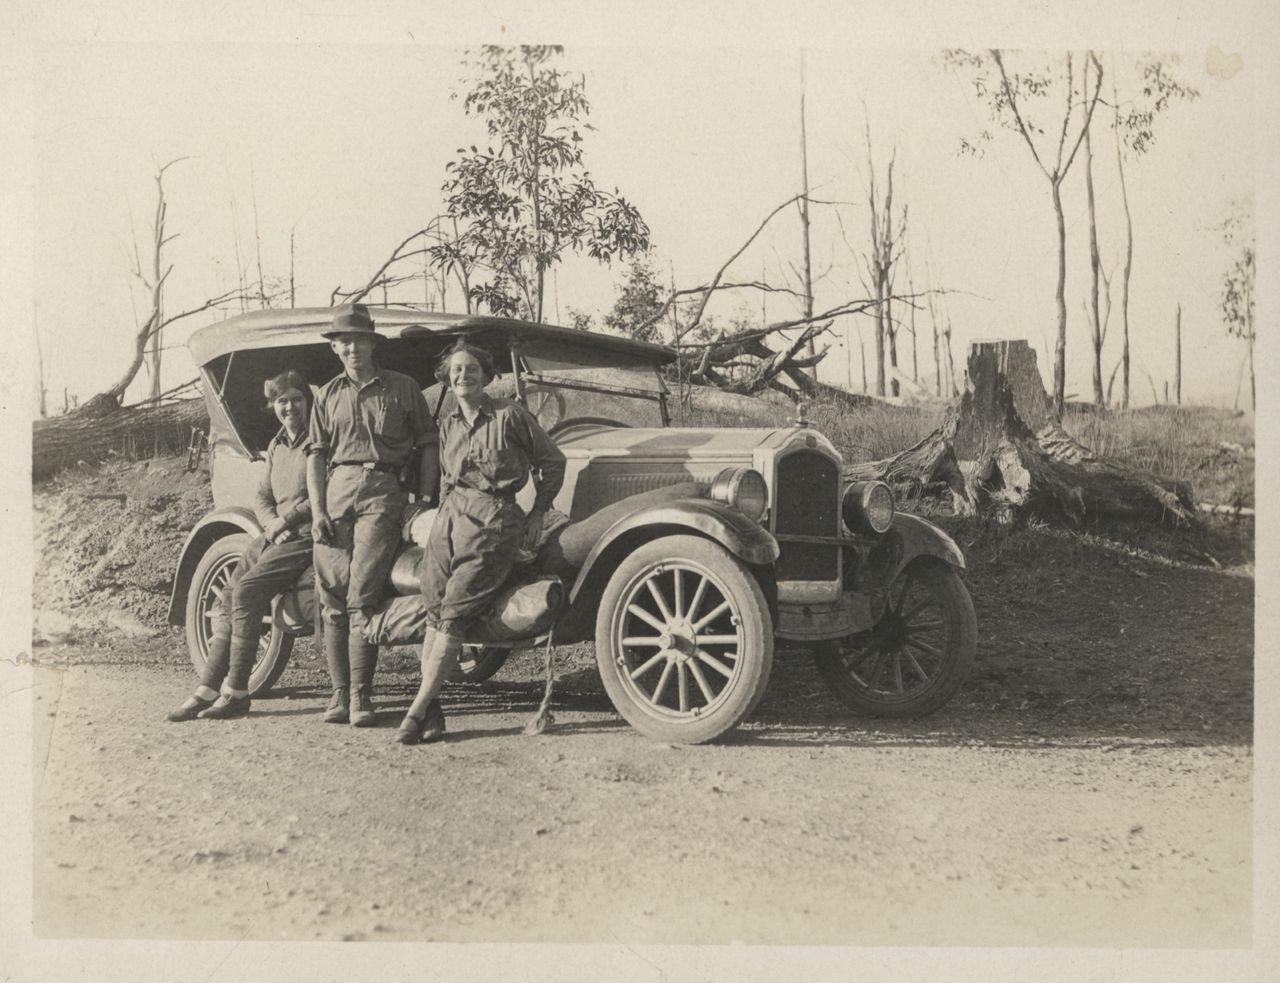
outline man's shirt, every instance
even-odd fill
[[[379,462],[403,468],[415,448],[437,443],[437,434],[420,389],[411,377],[391,370],[379,368],[373,379],[361,386],[344,372],[328,382],[319,390],[311,416],[307,447],[308,453],[324,453],[330,462]]]

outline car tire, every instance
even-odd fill
[[[838,700],[856,713],[882,717],[919,717],[933,712],[949,701],[970,673],[975,657],[977,633],[976,616],[968,589],[954,568],[934,558],[920,558],[907,565],[892,584],[881,620],[869,630],[814,646],[813,657],[818,671]]]
[[[672,744],[694,744],[715,740],[739,724],[760,701],[768,682],[774,650],[773,627],[763,591],[753,574],[720,544],[695,536],[667,536],[648,542],[624,557],[605,586],[596,620],[596,658],[603,684],[615,708],[632,726],[651,739]]]
[[[464,645],[459,656],[459,666],[449,675],[449,681],[456,683],[478,683],[489,679],[503,667],[511,654],[511,648],[479,645]]]
[[[197,673],[203,673],[208,656],[210,641],[213,635],[213,620],[220,607],[220,596],[239,563],[241,556],[253,540],[248,534],[238,533],[223,537],[212,544],[202,557],[194,572],[188,589],[185,616],[186,635],[189,657]],[[294,638],[275,624],[269,612],[263,620],[263,631],[258,654],[249,679],[249,695],[255,698],[265,695],[278,680],[286,667],[292,650]]]

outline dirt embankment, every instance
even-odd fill
[[[68,470],[33,489],[34,550],[36,559],[33,589],[36,645],[62,642],[101,647],[124,638],[142,643],[167,635],[165,618],[172,581],[184,540],[194,524],[213,507],[207,471],[187,472],[184,457],[138,462],[117,461]]]

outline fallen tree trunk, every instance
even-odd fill
[[[920,487],[944,483],[951,490],[957,514],[992,514],[1004,522],[1025,514],[1079,521],[1101,515],[1187,523],[1195,521],[1195,507],[1187,484],[1126,467],[1116,461],[1098,457],[1064,430],[1045,393],[1033,350],[1026,341],[976,342],[970,350],[965,392],[939,428],[913,447],[889,458],[851,467],[847,473],[859,479],[873,478]]]
[[[202,398],[160,405],[131,408],[117,408],[112,412],[103,412],[100,408],[84,409],[60,416],[33,422],[32,481],[43,480],[63,469],[81,463],[94,463],[114,454],[131,458],[183,453],[188,447],[193,427],[208,430],[208,415]]]

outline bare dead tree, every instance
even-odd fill
[[[912,349],[912,378],[913,382],[919,383],[918,364],[918,354],[916,324],[916,312],[918,307],[914,304],[910,304],[910,319],[909,330],[911,335]],[[908,293],[915,294],[914,283],[911,271],[910,253],[908,251],[906,255]]]
[[[47,417],[47,393],[43,361],[42,346],[38,323],[33,325],[35,337],[36,351],[36,368],[38,403],[38,412],[41,419]]]
[[[805,108],[805,70],[804,53],[802,49],[800,64],[800,133],[802,176],[802,193],[798,203],[802,229],[803,263],[804,315],[812,318],[813,310],[813,281],[811,263],[809,200],[810,193],[808,176],[806,119]],[[816,363],[810,370],[811,378],[817,379]],[[815,355],[812,340],[806,353],[810,356]]]
[[[150,377],[150,394],[154,397],[160,393],[160,376],[162,363],[163,302],[164,284],[172,267],[164,267],[163,254],[165,245],[179,235],[166,236],[167,203],[163,182],[165,172],[171,167],[189,158],[180,157],[158,166],[154,179],[156,183],[156,205],[153,213],[150,273],[144,274],[136,237],[134,241],[134,262],[132,273],[143,285],[149,296],[150,310],[144,326],[160,325],[147,332],[138,356],[138,363],[129,375],[130,382],[143,363],[147,365]]]
[[[268,305],[265,290],[265,280],[263,272],[262,260],[261,239],[259,228],[259,219],[256,198],[256,181],[253,169],[251,165],[250,172],[251,200],[253,213],[256,262],[258,277],[258,299],[260,308],[265,309]]]
[[[1175,322],[1175,393],[1177,405],[1181,405],[1182,401],[1182,343],[1181,320],[1181,305],[1179,301],[1176,309]]]
[[[945,327],[943,333],[943,339],[947,364],[947,373],[950,391],[953,398],[959,395],[959,390],[956,379],[952,341],[952,325],[949,310],[945,315]]]
[[[234,252],[236,264],[237,279],[239,287],[238,293],[241,313],[246,313],[250,297],[245,278],[245,269],[242,258],[240,244],[238,210],[234,187],[231,182],[229,168],[227,174],[232,222]]]
[[[1104,339],[1104,332],[1100,316],[1099,302],[1101,267],[1098,244],[1097,221],[1093,174],[1093,160],[1091,136],[1091,127],[1086,126],[1084,131],[1083,150],[1083,161],[1086,190],[1090,255],[1090,285],[1088,314],[1092,346],[1092,370],[1093,402],[1100,407],[1104,405],[1104,397],[1102,381],[1102,347]],[[1083,92],[1086,103],[1088,99],[1088,75],[1086,71]]]
[[[1133,254],[1133,224],[1128,194],[1125,164],[1126,150],[1136,156],[1142,156],[1149,152],[1156,140],[1156,123],[1160,115],[1179,101],[1193,101],[1199,97],[1198,91],[1177,78],[1173,70],[1180,60],[1176,54],[1145,54],[1139,60],[1137,66],[1141,78],[1139,84],[1133,88],[1131,97],[1122,104],[1116,80],[1119,74],[1114,57],[1112,61],[1112,126],[1115,139],[1117,171],[1124,219],[1125,251],[1121,282],[1122,365],[1123,369],[1121,405],[1127,408],[1130,400],[1130,374],[1129,301]]]
[[[875,317],[875,396],[886,396],[886,353],[891,367],[897,368],[896,328],[892,319],[892,298],[895,266],[905,234],[906,208],[902,210],[900,221],[895,228],[893,213],[893,172],[896,159],[896,147],[891,153],[885,173],[885,189],[882,197],[879,192],[869,124],[864,124],[868,174],[866,186],[870,227],[870,245],[864,261],[869,281],[868,290],[877,302]],[[900,395],[897,379],[891,379],[890,384],[892,396]]]
[[[1124,218],[1125,236],[1125,254],[1121,285],[1121,321],[1123,337],[1122,364],[1123,368],[1122,383],[1122,407],[1127,408],[1130,400],[1130,354],[1128,313],[1130,284],[1133,255],[1133,225],[1126,185],[1122,146],[1122,130],[1120,119],[1119,101],[1113,74],[1112,86],[1115,120],[1113,128],[1115,138],[1117,169]]]

